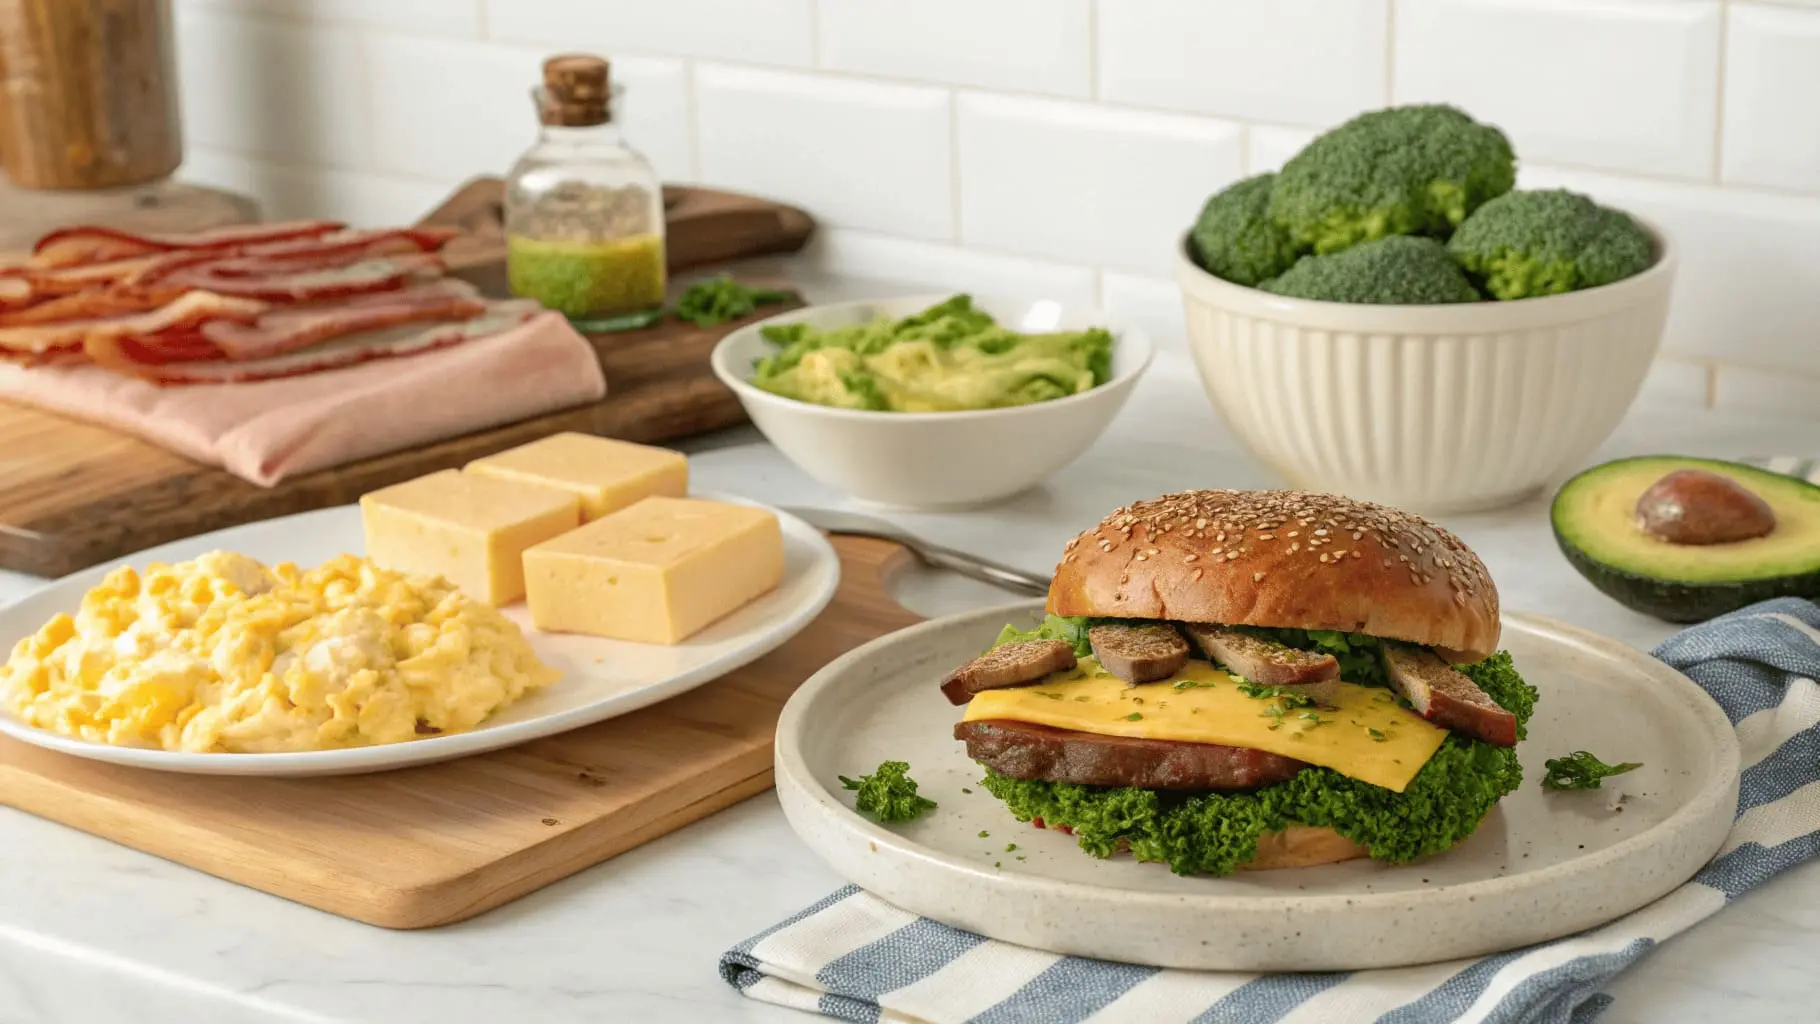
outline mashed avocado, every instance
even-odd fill
[[[1031,404],[1083,392],[1106,382],[1111,376],[1112,335],[1104,329],[1028,334],[1002,327],[963,294],[902,319],[882,318],[825,331],[800,322],[767,327],[760,333],[779,351],[756,362],[755,385],[786,398],[844,408],[905,412],[955,411]]]

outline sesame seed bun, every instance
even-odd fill
[[[1435,647],[1456,663],[1477,661],[1495,652],[1500,632],[1498,594],[1481,560],[1456,536],[1414,514],[1341,496],[1293,491],[1200,490],[1175,493],[1122,507],[1069,542],[1048,594],[1047,610],[1054,615],[1133,618],[1355,632]]]

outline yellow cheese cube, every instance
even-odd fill
[[[581,498],[584,521],[592,521],[652,495],[683,497],[688,493],[687,457],[677,451],[566,431],[467,464],[464,471],[490,477],[536,484],[568,491]]]
[[[524,596],[523,553],[527,548],[574,529],[580,524],[580,502],[574,495],[561,490],[470,475],[450,469],[369,493],[360,498],[368,557],[383,567],[407,573],[441,575],[469,595],[498,607]]]
[[[782,578],[784,555],[780,524],[773,513],[747,506],[696,499],[651,497],[524,552],[527,600],[533,622],[540,630],[579,633],[649,643],[676,644],[776,587]]]

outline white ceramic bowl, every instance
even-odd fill
[[[1108,326],[1115,338],[1112,379],[1090,391],[1046,402],[991,410],[913,413],[842,409],[784,398],[752,385],[754,360],[776,351],[759,333],[764,326],[801,322],[828,329],[886,316],[906,316],[952,297],[950,293],[805,307],[741,328],[720,341],[710,357],[715,375],[737,394],[754,425],[785,455],[813,478],[870,505],[923,510],[966,508],[998,500],[1030,489],[1076,459],[1094,442],[1120,410],[1153,356],[1152,342],[1137,329],[1112,327],[1097,311],[1066,308],[1055,302],[998,300],[974,296],[974,303],[1002,324],[1025,331]]]
[[[1178,245],[1176,278],[1183,292],[1189,341],[1202,382],[1214,405],[1253,454],[1298,488],[1340,493],[1422,512],[1462,512],[1521,501],[1591,454],[1610,434],[1634,400],[1660,344],[1677,263],[1676,249],[1658,228],[1638,219],[1656,240],[1659,259],[1649,270],[1613,284],[1571,293],[1517,301],[1425,306],[1372,306],[1286,298],[1221,280],[1192,262],[1185,236]]]

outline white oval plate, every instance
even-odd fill
[[[0,710],[0,734],[68,754],[134,767],[210,775],[306,776],[348,774],[419,765],[484,752],[597,723],[683,693],[756,660],[800,632],[832,600],[840,575],[839,557],[823,535],[799,519],[758,503],[720,495],[699,495],[765,507],[779,516],[785,545],[785,567],[780,587],[674,647],[535,631],[522,601],[501,610],[524,629],[539,657],[562,672],[562,678],[467,732],[385,745],[310,752],[246,754],[172,752],[90,743],[39,730]],[[290,561],[307,568],[344,553],[365,552],[359,508],[349,505],[248,524],[168,544],[72,574],[0,610],[0,652],[6,652],[58,612],[75,612],[83,595],[117,565],[181,561],[215,549],[230,549],[270,564]]]
[[[1720,848],[1736,807],[1740,761],[1735,735],[1721,709],[1687,678],[1631,647],[1539,617],[1508,615],[1502,642],[1541,697],[1520,752],[1526,778],[1464,843],[1442,854],[1400,867],[1365,860],[1305,869],[1237,873],[1225,878],[1175,876],[1164,865],[1091,858],[1066,835],[1018,822],[978,783],[983,773],[951,734],[961,714],[936,689],[943,673],[983,650],[1006,622],[1036,621],[1038,604],[1018,603],[919,624],[851,651],[808,680],[786,705],[779,726],[775,760],[778,796],[795,832],[845,878],[908,911],[1001,941],[1067,954],[1167,967],[1255,971],[1351,970],[1432,962],[1501,951],[1573,933],[1617,918],[1662,896],[1689,878]],[[885,827],[857,814],[836,776],[869,773],[886,759],[904,761],[936,809],[907,824]],[[1645,766],[1594,791],[1553,793],[1541,789],[1542,761],[1580,749]]]

